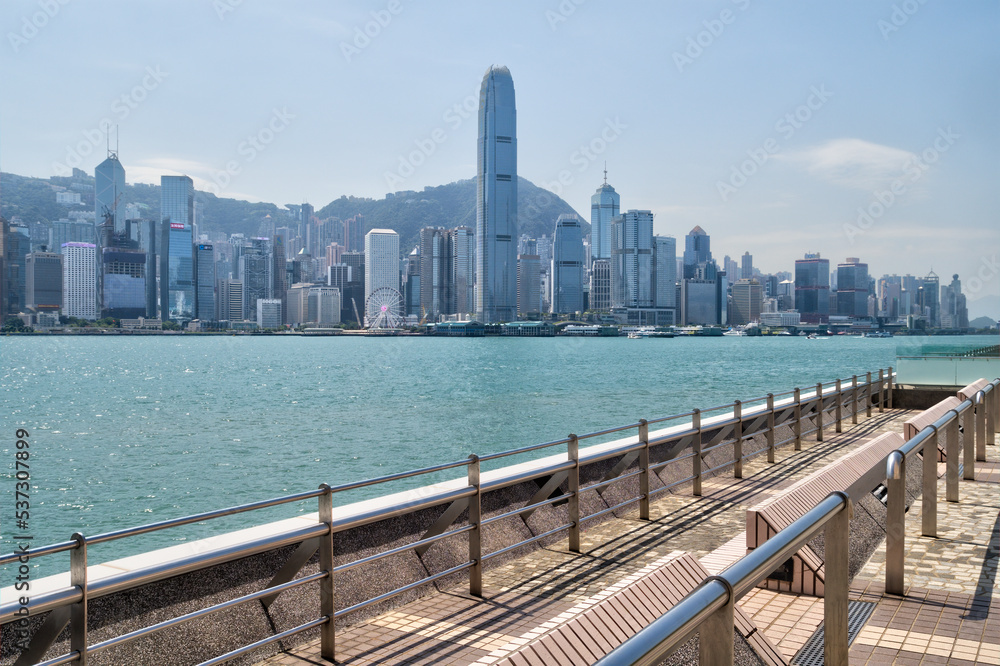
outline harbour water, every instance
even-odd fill
[[[625,338],[475,339],[252,336],[224,337],[86,337],[9,337],[2,340],[5,436],[2,444],[5,506],[14,507],[14,430],[22,427],[31,434],[31,526],[36,546],[67,539],[75,532],[93,534],[307,490],[421,467],[593,431],[786,390],[893,365],[896,341],[842,336],[819,340],[791,337],[733,337],[630,340]],[[312,501],[97,546],[90,559],[98,562],[315,509]],[[391,486],[346,493],[341,502],[429,482],[420,476]],[[37,576],[68,569],[68,557],[60,555],[33,562]],[[1,550],[11,550],[6,529]]]

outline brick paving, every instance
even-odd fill
[[[912,412],[896,410],[863,418],[857,427],[844,423],[844,434],[825,433],[826,442],[803,441],[803,451],[794,452],[790,443],[778,448],[774,466],[762,454],[744,463],[744,479],[735,479],[725,474],[704,480],[702,498],[690,496],[690,486],[681,486],[658,497],[651,505],[651,521],[639,521],[637,511],[583,529],[580,554],[567,551],[564,540],[484,573],[484,598],[470,597],[461,585],[423,598],[337,632],[337,659],[342,664],[448,664],[495,663],[514,647],[537,635],[537,627],[551,626],[600,597],[617,584],[674,551],[686,551],[701,559],[725,545],[715,559],[706,558],[705,565],[716,571],[739,552],[733,545],[745,527],[745,509],[884,432],[898,432]],[[797,650],[808,637],[788,619],[796,612],[811,620],[822,616],[822,600],[805,601],[771,601],[787,606],[785,620],[779,615],[767,623],[769,636],[781,634],[782,650]],[[319,643],[313,640],[261,662],[261,666],[291,666],[326,663],[319,657]]]

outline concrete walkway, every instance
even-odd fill
[[[745,529],[745,510],[883,432],[901,432],[902,423],[913,413],[897,410],[863,418],[858,426],[845,425],[844,434],[825,433],[826,442],[803,441],[803,450],[795,453],[789,443],[777,450],[776,464],[768,464],[764,455],[745,462],[743,480],[724,475],[705,480],[702,498],[691,497],[689,485],[665,494],[652,504],[651,521],[639,521],[636,512],[584,529],[581,554],[569,552],[564,542],[534,551],[517,560],[485,572],[483,599],[469,596],[464,586],[434,593],[369,620],[337,632],[337,659],[342,664],[490,664],[498,661],[532,637],[556,617],[566,618],[601,592],[673,551],[687,551],[700,559],[724,545],[738,557],[741,549],[734,541]],[[771,598],[747,596],[744,608],[749,613],[763,613],[758,624],[772,640],[793,654],[816,627],[807,623],[795,631],[785,629],[776,608],[794,609],[796,615],[822,619],[822,600],[770,593]],[[320,657],[316,639],[265,660],[263,666],[326,664]],[[715,571],[725,563],[706,558],[702,564]],[[911,509],[907,527],[920,526]],[[796,603],[817,607],[799,614]],[[876,593],[866,585],[857,595]],[[941,525],[949,525],[950,513],[942,517]],[[869,580],[878,580],[876,571],[869,573]],[[763,622],[774,613],[774,622]]]

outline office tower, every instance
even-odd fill
[[[264,329],[277,329],[282,327],[281,316],[281,299],[264,298],[256,300],[256,320],[259,328]]]
[[[553,238],[553,254],[550,273],[550,312],[564,314],[584,311],[583,286],[585,272],[582,227],[578,216],[569,214],[563,214],[558,217]]]
[[[692,279],[697,277],[696,272],[699,266],[713,261],[710,249],[710,236],[699,226],[695,226],[685,238],[684,263],[684,279]],[[705,277],[704,279],[712,279]]]
[[[653,214],[647,210],[630,210],[612,220],[611,292],[612,308],[649,308],[653,306],[651,289],[652,267]]]
[[[518,292],[517,309],[519,315],[523,316],[541,312],[540,256],[536,255],[519,255],[517,277]]]
[[[360,214],[343,221],[343,233],[344,243],[348,252],[353,252],[360,253],[364,252],[364,217]]]
[[[419,245],[413,249],[408,257],[404,260],[403,271],[403,287],[404,311],[407,316],[415,316],[422,322],[424,318],[421,313],[420,299],[421,297],[420,260]]]
[[[160,224],[157,220],[142,220],[140,227],[140,247],[145,254],[145,317],[154,319],[160,316],[159,307],[158,260],[158,249],[162,238],[159,232]]]
[[[295,283],[287,290],[285,302],[286,312],[284,323],[294,326],[303,325],[310,321],[308,318],[308,299],[309,291],[314,285],[311,283]]]
[[[240,279],[243,284],[244,319],[251,319],[257,308],[257,301],[261,299],[273,299],[273,257],[268,238],[252,238],[242,249],[239,263],[240,271]],[[279,297],[277,302],[282,303]]]
[[[453,263],[452,269],[454,286],[453,291],[453,301],[449,301],[449,307],[453,314],[466,314],[475,310],[474,291],[475,259],[475,238],[472,228],[464,226],[459,226],[450,232]]]
[[[932,270],[927,276],[919,280],[919,285],[917,289],[917,305],[920,309],[920,314],[925,318],[928,327],[938,327],[940,324],[940,306],[939,299],[940,295],[939,278]]]
[[[485,323],[516,320],[517,290],[516,260],[517,216],[517,159],[516,114],[514,87],[509,70],[502,66],[491,66],[484,76],[480,92],[477,164],[476,279],[476,318]]]
[[[313,221],[314,215],[314,207],[307,203],[303,203],[299,208],[299,235],[303,240],[305,249],[307,253],[314,254],[314,245],[317,240]]]
[[[966,304],[966,296],[962,294],[961,283],[958,275],[954,273],[951,284],[941,286],[940,306],[941,310],[941,328],[964,329],[969,328],[968,312]]]
[[[740,278],[748,280],[753,279],[753,267],[752,256],[747,250],[741,258],[741,263]]]
[[[107,226],[117,232],[123,232],[125,228],[124,202],[121,200],[125,192],[125,171],[119,160],[116,152],[108,150],[108,157],[95,168],[95,218],[98,226]],[[81,242],[93,242],[89,239]]]
[[[592,264],[590,275],[590,298],[589,309],[597,311],[608,311],[611,307],[611,267],[610,260],[606,259],[595,259]]]
[[[201,243],[196,246],[194,257],[195,261],[196,289],[195,318],[204,321],[214,321],[218,320],[215,288],[217,279],[213,245],[209,243]]]
[[[443,228],[424,227],[419,231],[419,267],[420,283],[419,314],[422,320],[436,322],[441,314],[447,312],[444,303],[448,280],[448,241]]]
[[[607,182],[607,169],[604,173],[604,183],[596,191],[591,200],[591,252],[592,260],[604,259],[610,261],[611,253],[611,220],[619,215],[620,201],[620,195]]]
[[[673,237],[663,236],[653,236],[653,264],[652,289],[653,307],[657,309],[668,309],[672,311],[676,308],[676,242]]]
[[[129,247],[135,242],[129,242],[124,234],[100,250],[103,295],[101,314],[101,318],[132,319],[147,316],[147,262],[146,253],[137,247]]]
[[[332,326],[340,323],[341,305],[340,289],[334,287],[315,285],[308,290],[307,303],[307,321],[317,326]]]
[[[7,309],[5,314],[17,314],[25,308],[26,288],[26,259],[30,249],[30,236],[27,228],[19,225],[5,224],[4,255],[4,269],[2,277],[6,284],[6,297]]]
[[[400,293],[400,261],[399,236],[395,231],[387,229],[373,229],[365,235],[364,269],[365,307],[364,318],[373,318],[379,315],[376,309],[379,305],[372,297],[377,291],[383,304],[388,300],[396,303],[397,311],[393,313],[398,316],[402,316],[402,297]],[[394,290],[395,294],[384,291],[388,289]]]
[[[26,307],[37,312],[48,312],[57,314],[62,306],[63,270],[62,255],[52,252],[41,251],[31,253],[26,256]]]
[[[63,315],[91,320],[97,320],[96,262],[96,245],[91,243],[70,242],[61,247],[64,260],[63,285]]]
[[[94,224],[88,221],[75,219],[60,219],[52,223],[52,250],[61,252],[61,248],[65,243],[76,242],[85,242],[96,243],[95,227]]]
[[[160,220],[174,224],[182,224],[186,228],[191,228],[195,225],[194,208],[194,193],[193,180],[187,176],[169,176],[163,175],[161,179],[161,201]]]
[[[547,272],[552,259],[552,241],[544,233],[541,238],[537,239],[535,242],[537,250],[537,254],[539,255],[542,269],[543,272]]]
[[[287,256],[285,246],[285,240],[283,236],[275,234],[272,239],[272,278],[271,293],[283,303],[282,308],[282,321],[284,321],[287,306],[286,301],[288,284],[287,279],[287,269],[286,264]]]
[[[219,321],[240,321],[244,320],[243,292],[243,285],[241,280],[227,278],[219,281]]]
[[[869,281],[868,266],[857,258],[852,257],[837,266],[837,273],[836,310],[838,315],[856,318],[866,318],[868,314]]]
[[[6,253],[7,253],[7,243],[10,232],[9,228],[9,224],[6,219],[0,216],[0,326],[5,319],[8,312],[8,281]]]
[[[802,322],[807,324],[828,323],[830,310],[829,260],[821,258],[819,253],[812,254],[807,253],[803,260],[795,260],[795,304],[800,313]]]
[[[161,223],[159,250],[160,316],[162,320],[186,321],[194,318],[195,295],[194,286],[194,265],[192,237],[192,228],[181,222],[172,222],[168,216]]]
[[[763,302],[763,291],[759,281],[750,279],[740,279],[732,286],[733,310],[733,317],[729,322],[733,325],[745,325],[759,320]]]
[[[345,252],[342,256],[342,260],[348,269],[348,280],[346,287],[342,289],[342,321],[355,323],[361,325],[363,320],[365,285],[365,254],[360,252]],[[332,282],[330,286],[338,286]]]

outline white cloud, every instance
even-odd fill
[[[858,139],[845,138],[832,140],[820,145],[785,155],[775,157],[804,166],[809,173],[823,180],[854,189],[869,190],[884,186],[893,179],[902,176],[908,162],[917,158],[915,153]]]

